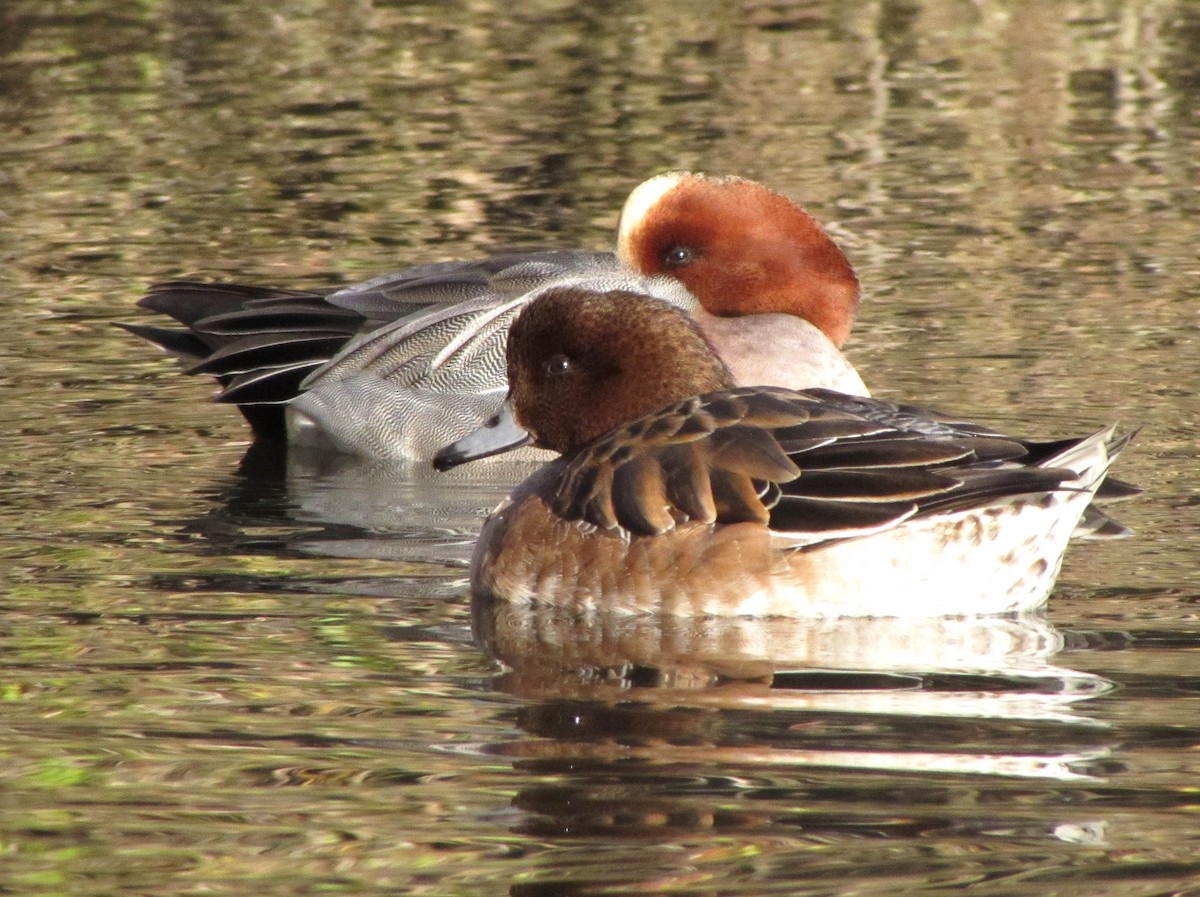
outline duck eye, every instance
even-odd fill
[[[663,263],[669,268],[679,268],[684,267],[692,263],[696,256],[695,251],[690,247],[682,245],[674,245],[667,248],[663,255]]]
[[[571,369],[571,363],[566,355],[560,353],[552,356],[545,362],[545,371],[551,375],[560,375],[565,373]]]

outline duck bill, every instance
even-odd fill
[[[495,415],[486,421],[477,429],[455,442],[439,450],[434,457],[432,462],[435,469],[445,471],[467,462],[494,456],[531,443],[533,437],[516,422],[510,402],[506,401]]]

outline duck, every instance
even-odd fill
[[[497,409],[506,392],[504,348],[509,326],[531,295],[552,283],[606,291],[627,289],[685,308],[706,332],[740,383],[793,387],[822,386],[867,396],[867,387],[840,349],[849,335],[860,298],[858,279],[847,257],[812,215],[784,195],[745,178],[674,171],[652,177],[632,190],[620,214],[615,251],[549,250],[501,253],[484,259],[419,265],[329,293],[186,281],[153,284],[138,306],[173,318],[183,329],[136,322],[119,325],[182,359],[189,374],[213,374],[221,385],[215,401],[238,405],[257,439],[381,460],[427,464],[437,448],[462,436]],[[541,462],[550,456],[536,450],[524,457]]]
[[[473,555],[470,576],[473,601],[555,606],[573,613],[740,617],[790,617],[995,615],[1033,611],[1046,603],[1072,534],[1130,436],[1109,426],[1082,437],[1042,441],[1014,437],[955,416],[824,388],[741,387],[701,326],[678,308],[638,293],[551,286],[530,299],[512,326],[507,345],[508,397],[494,419],[437,454],[433,464],[441,470],[528,443],[558,456],[522,482],[485,521]]]

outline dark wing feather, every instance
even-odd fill
[[[190,364],[204,358],[210,350],[209,346],[193,334],[187,331],[178,330],[150,325],[141,325],[122,322],[117,322],[116,326],[157,345],[169,353]]]
[[[679,519],[712,523],[717,520],[717,508],[713,498],[703,449],[700,444],[695,443],[686,445],[666,448],[657,452],[667,480],[667,495],[672,507],[677,510]]]
[[[277,417],[279,430],[270,434],[274,438],[283,438],[286,432],[286,425],[283,417],[284,395],[296,395],[301,383],[321,362],[300,361],[293,364],[269,368],[259,368],[232,376],[214,401],[238,405],[249,420],[252,413],[259,413],[272,419]],[[255,434],[261,436],[267,435],[256,424]]]
[[[772,528],[782,532],[812,534],[812,544],[819,544],[834,539],[882,530],[897,525],[916,513],[917,507],[914,502],[875,502],[867,503],[830,501],[787,494],[772,508],[770,521]]]
[[[1108,476],[1102,483],[1094,495],[1094,501],[1102,503],[1125,500],[1142,494],[1144,490],[1134,484]]]
[[[671,512],[671,503],[667,496],[667,483],[658,459],[653,453],[646,453],[635,457],[615,468],[612,486],[614,520],[625,521],[625,528],[637,532],[658,534],[672,529],[676,521]]]
[[[152,285],[145,296],[138,302],[138,306],[170,317],[187,327],[204,318],[234,313],[255,305],[270,306],[276,303],[308,302],[316,306],[323,304],[322,294],[305,291],[257,287],[248,285],[186,281],[169,281]]]
[[[190,325],[193,332],[211,338],[218,344],[225,340],[264,335],[304,335],[311,331],[336,331],[345,337],[357,333],[364,321],[361,317],[346,311],[326,306],[316,305],[310,300],[296,301],[290,300],[285,304],[275,304],[208,316]]]
[[[1046,450],[974,425],[921,418],[917,409],[818,391],[797,392],[748,387],[690,399],[627,424],[567,462],[557,484],[554,509],[563,517],[636,534],[662,533],[687,520],[707,523],[768,522],[774,530],[811,536],[809,544],[877,531],[912,517],[966,509],[1008,497],[1070,488],[1075,474],[1067,469],[1031,466],[1033,457],[1049,458],[1073,444],[1066,441]]]
[[[792,492],[800,492],[807,497],[827,500],[869,502],[910,501],[945,493],[961,485],[961,481],[949,475],[930,470],[903,468],[867,469],[804,470],[800,478],[803,482],[794,482]]]
[[[727,524],[747,522],[766,524],[771,520],[771,512],[762,502],[758,485],[748,476],[742,472],[721,467],[712,467],[710,474],[710,481],[718,521]]]
[[[299,362],[307,362],[337,349],[345,340],[344,335],[336,332],[313,331],[281,341],[274,334],[261,334],[234,341],[218,348],[201,361],[186,369],[187,374],[207,373],[220,376],[258,370],[292,366]],[[279,400],[284,401],[289,396],[284,396]]]
[[[867,438],[839,441],[835,443],[820,442],[810,445],[797,445],[801,440],[790,441],[780,437],[781,446],[800,463],[808,464],[807,453],[820,447],[820,463],[829,468],[905,468],[944,464],[971,457],[971,448],[957,442],[914,438],[904,439],[893,436],[889,438]]]

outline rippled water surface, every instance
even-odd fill
[[[1155,895],[1200,893],[1200,458],[1196,447],[1200,410],[1200,6],[1188,0],[812,2],[498,3],[8,0],[0,6],[0,341],[4,466],[0,478],[0,699],[0,891],[16,894],[814,894]],[[484,609],[473,623],[462,574],[481,515],[506,489],[477,475],[435,481],[387,471],[246,457],[246,431],[234,410],[205,402],[211,388],[117,328],[149,281],[183,275],[312,288],[341,284],[406,265],[518,245],[608,246],[624,194],[649,174],[672,166],[751,175],[799,200],[828,224],[859,270],[866,297],[849,353],[879,394],[961,411],[1029,433],[1076,433],[1113,419],[1142,429],[1119,469],[1148,492],[1120,509],[1135,539],[1074,547],[1046,614],[1029,620],[786,623],[605,619]]]

